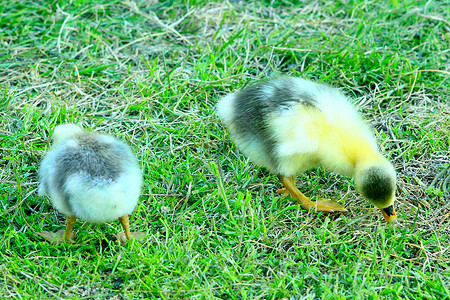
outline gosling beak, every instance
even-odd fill
[[[391,223],[395,221],[397,217],[394,206],[392,205],[385,208],[381,209],[380,209],[383,215],[383,216],[387,222]]]

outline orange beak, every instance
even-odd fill
[[[387,222],[391,223],[395,221],[397,217],[394,206],[392,205],[385,208],[381,209],[380,209],[383,215],[383,216]]]

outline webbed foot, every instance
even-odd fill
[[[141,232],[130,232],[131,237],[129,239],[127,236],[125,232],[120,232],[116,234],[117,242],[121,245],[122,245],[126,244],[129,240],[134,239],[139,241],[143,241],[145,238],[145,233]]]
[[[314,209],[318,211],[325,212],[347,212],[347,211],[344,207],[337,203],[332,201],[329,199],[322,199],[322,198],[314,202],[310,202],[314,205],[313,208]]]
[[[55,233],[53,232],[45,231],[37,233],[38,236],[42,237],[46,240],[51,243],[61,244],[66,242],[67,243],[74,243],[75,241],[75,236],[76,236],[74,232],[71,232],[71,236],[66,238],[65,234],[65,230],[59,230],[59,231]]]
[[[290,177],[282,176],[280,175],[279,177],[281,181],[285,188],[278,190],[277,192],[284,195],[285,193],[289,192],[294,199],[305,209],[309,211],[313,210],[317,211],[328,212],[345,212],[347,211],[343,206],[328,199],[320,199],[316,201],[312,201],[306,196],[302,193],[298,189],[295,184],[295,177]]]

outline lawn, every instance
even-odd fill
[[[450,299],[450,6],[448,1],[381,1],[369,0],[317,1],[126,1],[108,0],[38,1],[11,0],[0,3],[0,298],[34,299],[157,299]],[[283,73],[329,83],[347,93],[373,128],[383,152],[394,164],[398,174],[396,210],[399,218],[393,226],[386,224],[378,210],[355,191],[353,180],[318,167],[298,177],[298,187],[314,199],[324,196],[338,201],[350,211],[346,214],[307,213],[289,197],[282,197],[275,192],[281,186],[277,178],[248,160],[237,149],[215,114],[214,106],[220,97],[258,80]],[[129,142],[142,166],[145,182],[138,206],[130,219],[132,230],[146,232],[146,241],[117,246],[110,238],[121,229],[119,222],[98,225],[76,222],[77,244],[52,245],[37,236],[36,232],[63,230],[65,218],[54,210],[47,199],[37,197],[37,168],[49,145],[54,126],[68,121],[96,131],[109,133]]]

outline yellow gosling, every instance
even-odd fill
[[[303,79],[291,77],[282,77],[257,83],[225,96],[217,103],[217,114],[225,125],[234,141],[242,152],[257,164],[266,168],[272,173],[277,174],[285,188],[304,209],[329,212],[342,212],[346,211],[342,206],[327,199],[320,199],[314,202],[298,190],[295,184],[296,176],[313,167],[320,165],[332,171],[355,178],[356,187],[366,199],[380,209],[386,221],[392,222],[397,218],[394,207],[396,184],[396,174],[393,166],[380,152],[373,134],[371,130],[345,96],[338,90],[329,86]]]

